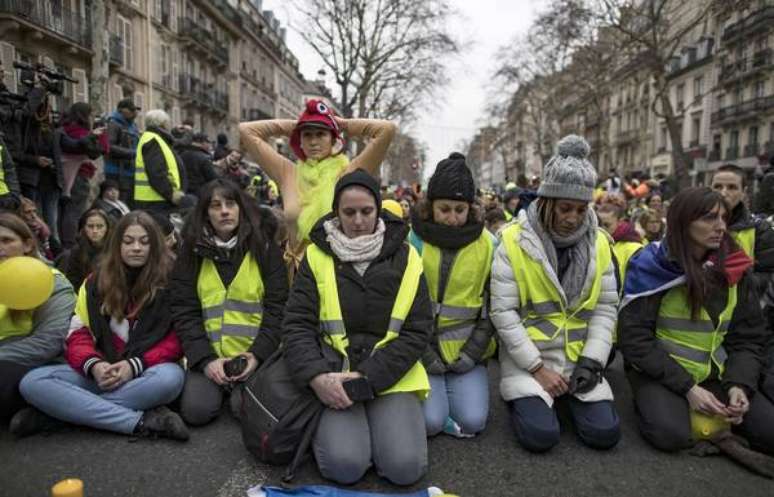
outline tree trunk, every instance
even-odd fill
[[[672,156],[674,168],[674,174],[680,188],[686,188],[691,186],[690,167],[690,162],[684,151],[682,143],[682,131],[680,123],[675,115],[667,92],[662,92],[660,98],[665,121],[671,142],[672,148]]]
[[[89,87],[89,101],[95,116],[109,111],[106,97],[107,93],[109,76],[109,35],[106,8],[104,0],[93,0],[91,13],[92,49],[94,55],[91,66],[91,83]]]

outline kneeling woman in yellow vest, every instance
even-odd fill
[[[288,291],[287,275],[280,249],[273,241],[277,223],[270,211],[260,207],[234,184],[227,180],[217,179],[202,187],[198,202],[183,230],[183,243],[172,278],[173,298],[171,308],[187,361],[188,370],[181,400],[181,415],[186,422],[193,425],[206,424],[219,414],[225,395],[230,394],[231,412],[238,416],[241,402],[242,382],[267,358],[275,351],[280,341],[283,311]],[[224,370],[224,363],[238,356],[247,364],[240,373],[229,377]]]
[[[396,126],[388,121],[361,119],[343,119],[335,116],[332,110],[321,100],[313,99],[308,101],[298,120],[263,120],[239,124],[242,144],[272,180],[277,183],[282,196],[285,219],[289,226],[289,240],[286,255],[291,266],[291,275],[304,255],[310,232],[316,221],[330,211],[335,183],[344,174],[361,167],[374,176],[378,176],[380,168],[396,130]],[[342,132],[346,132],[349,138],[359,138],[367,140],[368,144],[351,162],[342,150],[343,141]],[[290,145],[298,160],[295,164],[277,151],[273,140],[278,137],[290,137]]]
[[[428,435],[433,436],[443,431],[454,436],[472,436],[484,430],[489,408],[489,389],[486,362],[495,352],[494,330],[487,316],[489,277],[494,248],[493,237],[485,228],[479,207],[475,202],[475,183],[462,154],[453,153],[446,159],[441,161],[429,181],[426,200],[420,203],[412,214],[412,242],[421,255],[425,274],[434,309],[434,338],[423,357],[423,363],[429,375],[432,391],[423,405]]]
[[[286,359],[297,384],[311,387],[325,406],[313,443],[314,454],[322,476],[346,485],[358,481],[373,463],[380,475],[399,485],[409,485],[420,479],[427,470],[427,441],[421,403],[431,387],[420,359],[429,342],[432,324],[430,301],[419,255],[405,240],[408,229],[405,223],[390,215],[379,216],[381,202],[378,183],[367,171],[357,170],[342,177],[336,185],[332,213],[319,220],[311,232],[311,243],[299,268],[286,309],[284,333]]]
[[[774,454],[774,405],[763,395],[756,395],[764,348],[770,333],[766,328],[750,269],[754,263],[732,240],[727,231],[728,209],[721,195],[707,188],[693,188],[681,192],[674,198],[669,210],[666,237],[660,244],[650,244],[630,260],[619,319],[619,344],[627,366],[627,375],[633,390],[642,435],[658,449],[674,452],[692,445],[689,410],[693,410],[730,421],[735,432],[746,437],[753,448]]]
[[[54,285],[53,294],[42,304],[33,310],[13,310],[0,303],[0,423],[5,423],[18,411],[26,405],[18,390],[18,385],[23,376],[32,369],[52,361],[61,355],[70,319],[75,303],[75,296],[71,285],[64,275],[54,269]],[[0,263],[11,257],[24,256],[37,257],[38,251],[35,236],[22,219],[11,213],[0,213]]]
[[[146,130],[141,136],[137,145],[135,160],[134,183],[134,208],[168,214],[178,206],[185,195],[186,183],[185,166],[174,149],[175,140],[171,134],[171,118],[164,110],[151,110],[146,115]]]
[[[509,405],[517,439],[525,449],[537,452],[546,451],[559,442],[560,429],[554,406],[556,402],[567,402],[580,440],[591,447],[605,449],[613,447],[620,438],[619,419],[614,407],[612,390],[602,374],[611,349],[618,301],[615,270],[607,236],[599,230],[596,216],[589,206],[597,180],[596,172],[587,159],[590,147],[582,138],[572,135],[559,141],[558,152],[546,165],[536,201],[520,214],[517,223],[505,229],[494,259],[491,280],[491,318],[500,337],[501,393]]]
[[[69,364],[43,367],[28,373],[20,384],[20,391],[28,402],[35,407],[20,411],[13,419],[11,429],[16,436],[25,436],[46,428],[50,423],[46,415],[66,422],[129,435],[160,436],[181,440],[188,440],[188,430],[179,416],[164,406],[179,397],[184,381],[184,372],[178,364],[182,351],[168,311],[169,296],[166,284],[172,261],[166,249],[161,231],[151,216],[142,211],[128,213],[120,220],[95,273],[88,277],[81,287],[65,345],[65,358]]]

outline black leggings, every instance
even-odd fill
[[[684,396],[680,396],[646,375],[630,370],[627,376],[632,387],[640,432],[647,441],[660,450],[675,451],[693,446],[688,400]],[[733,431],[747,439],[751,447],[759,451],[774,454],[774,404],[763,395],[757,394],[750,399],[750,407],[741,424],[733,427]],[[711,392],[722,402],[727,403],[727,395],[717,380],[709,380],[699,385]]]
[[[33,367],[21,365],[7,361],[0,361],[0,422],[5,425],[16,412],[28,405],[19,392],[18,385],[21,380]]]

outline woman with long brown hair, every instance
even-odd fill
[[[75,288],[79,288],[88,275],[94,271],[99,257],[107,244],[112,226],[112,219],[102,209],[90,209],[82,215],[78,223],[78,235],[76,239],[76,245],[57,259],[56,265],[64,273]]]
[[[67,328],[75,303],[75,298],[72,287],[65,277],[54,269],[54,286],[53,291],[46,301],[35,309],[21,310],[10,309],[0,303],[0,423],[4,423],[26,405],[18,390],[18,385],[23,376],[33,368],[48,363],[61,354]],[[0,212],[0,263],[11,257],[23,256],[38,257],[38,251],[35,236],[25,222],[15,214]]]
[[[754,262],[732,241],[727,231],[729,209],[722,196],[708,188],[693,188],[682,191],[674,198],[668,212],[666,238],[660,243],[651,243],[631,259],[628,266],[618,326],[619,344],[627,366],[627,375],[633,390],[642,436],[657,448],[666,451],[676,451],[692,445],[690,411],[721,418],[732,424],[733,430],[746,437],[753,447],[766,452],[774,452],[774,405],[762,395],[755,395],[765,344],[769,334],[762,315],[756,290],[749,271]]]
[[[176,362],[182,355],[182,349],[172,325],[169,294],[166,289],[167,277],[171,264],[161,232],[153,219],[146,212],[136,211],[123,217],[112,234],[97,273],[90,277],[81,288],[66,343],[65,357],[69,364],[45,367],[32,371],[21,382],[20,391],[27,401],[46,414],[63,421],[126,434],[145,435],[153,434],[179,440],[188,440],[188,431],[179,416],[163,406],[176,399],[183,387],[184,372]],[[39,429],[45,416],[29,408],[16,425],[15,433],[20,436],[33,433]]]

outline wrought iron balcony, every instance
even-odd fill
[[[91,50],[91,40],[90,19],[87,12],[80,13],[61,7],[54,6],[53,2],[37,0],[0,0],[0,16],[11,15],[23,21],[56,34],[87,49]]]
[[[724,44],[727,44],[742,38],[767,30],[771,29],[772,24],[774,24],[774,6],[765,6],[742,19],[726,27],[723,33],[722,39]]]
[[[770,96],[755,98],[741,103],[725,107],[712,114],[711,119],[712,124],[732,122],[749,117],[759,112],[774,108],[774,95]]]
[[[738,159],[739,155],[739,149],[738,145],[733,147],[727,147],[726,149],[725,160],[734,160]]]
[[[708,160],[711,161],[720,161],[721,159],[721,150],[719,149],[714,149],[709,152]]]
[[[190,40],[205,50],[208,54],[214,55],[215,59],[227,65],[229,61],[229,50],[228,45],[215,38],[213,34],[195,23],[192,19],[185,17],[180,17],[178,25],[179,33],[182,38]]]

